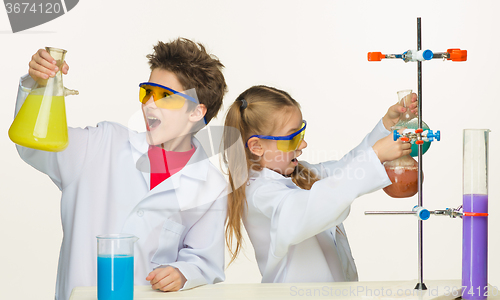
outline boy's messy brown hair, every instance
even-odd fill
[[[185,38],[179,38],[164,44],[160,41],[154,46],[152,54],[147,55],[151,70],[158,68],[173,72],[175,74],[185,90],[195,89],[199,103],[205,105],[207,109],[205,117],[207,125],[212,118],[216,117],[222,106],[223,98],[227,90],[227,86],[222,71],[224,67],[217,57],[209,54],[201,43],[197,43]]]

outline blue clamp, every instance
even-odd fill
[[[393,134],[393,140],[396,141],[401,137],[401,136],[396,129],[395,131],[394,129]]]
[[[430,60],[432,59],[434,54],[433,53],[431,50],[424,50],[422,54],[422,57],[426,60]]]
[[[433,132],[432,130],[428,130],[427,137],[429,140],[429,142],[433,142],[434,141],[434,137],[437,141],[440,141],[440,132],[439,130],[434,133]]]
[[[426,209],[417,205],[415,207],[414,205],[413,211],[415,211],[417,218],[424,221],[430,218],[430,214],[429,210]]]
[[[430,213],[427,209],[423,209],[419,211],[419,216],[418,214],[419,219],[424,220],[426,220],[430,218]]]
[[[420,51],[414,50],[409,50],[404,52],[401,56],[401,57],[405,62],[412,61],[424,61],[433,59],[434,55],[433,51],[426,49],[428,50],[418,50]]]

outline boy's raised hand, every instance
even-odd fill
[[[150,281],[153,289],[167,292],[168,291],[177,291],[181,289],[184,285],[186,281],[186,279],[182,273],[177,269],[170,266],[162,268],[158,268],[149,273],[146,280]]]
[[[29,75],[36,81],[47,79],[54,76],[58,70],[57,65],[56,67],[56,62],[45,49],[39,49],[32,57],[31,61],[29,63]],[[69,70],[69,66],[64,62],[62,70],[62,74],[67,74],[68,70]]]
[[[384,125],[387,130],[391,130],[392,126],[394,126],[399,120],[401,113],[402,113],[406,112],[407,108],[406,108],[398,103],[398,104],[393,105],[390,107],[385,115],[382,120]],[[417,101],[418,101],[417,94],[413,93],[412,94],[411,103],[409,107],[410,111],[414,114],[416,115],[418,114]]]
[[[411,152],[411,142],[404,142],[399,139],[396,141],[393,140],[393,134],[391,134],[377,141],[372,147],[379,159],[381,163],[388,161],[394,160],[401,157],[405,155],[409,155]]]

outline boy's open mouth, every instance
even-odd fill
[[[161,122],[160,120],[154,117],[150,116],[148,116],[147,119],[149,129],[153,129],[159,126]]]
[[[297,158],[293,158],[295,159],[290,160],[295,163],[296,162],[298,162]]]

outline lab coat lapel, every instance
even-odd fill
[[[192,141],[196,148],[195,152],[184,168],[174,175],[179,175],[178,180],[173,182],[178,203],[181,211],[203,205],[214,200],[209,197],[204,197],[204,193],[203,188],[207,179],[210,163],[206,154],[202,146],[194,137]]]
[[[335,282],[341,282],[345,281],[345,277],[344,266],[342,262],[341,257],[338,252],[338,249],[328,229],[315,236],[323,252],[328,265]]]
[[[357,270],[350,248],[343,224],[339,224],[338,227],[342,234],[335,232],[334,233],[332,228],[332,233],[336,235],[337,247],[339,256],[342,261],[346,281],[358,281],[358,277]]]
[[[134,163],[138,171],[142,173],[145,183],[149,189],[150,180],[149,178],[150,174],[150,170],[149,161],[147,153],[148,153],[149,145],[146,139],[146,132],[138,133],[134,131],[129,131],[129,141],[131,145],[133,160],[134,158]]]

